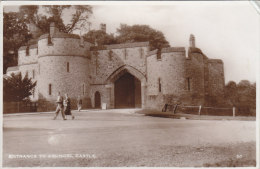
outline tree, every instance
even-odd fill
[[[42,6],[46,13],[39,13],[39,6],[34,6],[27,5],[19,7],[19,11],[20,13],[25,22],[34,24],[39,28],[41,29],[43,33],[48,33],[49,29],[48,29],[51,22],[54,22],[61,32],[70,33],[71,33],[75,30],[79,29],[82,27],[86,26],[88,19],[91,15],[93,13],[92,11],[92,7],[88,5],[48,5]],[[70,14],[71,14],[71,18],[68,24],[65,24],[65,23],[62,17],[64,13],[65,10],[69,10]]]
[[[149,41],[150,43],[150,50],[159,49],[170,46],[168,41],[165,38],[162,32],[149,27],[148,25],[137,25],[129,26],[125,24],[121,24],[119,29],[117,29],[118,37],[117,35],[116,39],[118,43],[133,42],[140,42]]]
[[[28,78],[28,77],[27,73],[24,78],[22,77],[21,73],[16,74],[12,73],[10,77],[7,77],[3,79],[3,100],[8,102],[12,101],[14,102],[18,102],[26,100],[29,100],[29,96],[33,94],[34,90],[35,87],[37,82],[33,82],[31,78]]]
[[[110,33],[110,35],[105,32],[101,30],[92,30],[87,33],[88,34],[83,35],[84,39],[89,42],[94,44],[97,43],[97,45],[101,46],[104,45],[114,44],[117,43],[115,38],[112,33],[111,35]]]
[[[30,34],[26,24],[19,16],[19,14],[14,12],[9,12],[11,13],[4,13],[3,26],[3,71],[5,75],[7,67],[18,65],[17,64],[18,52],[19,47],[28,43],[28,42],[32,37],[32,35]]]
[[[229,81],[227,85],[225,86],[224,93],[225,99],[227,102],[229,104],[233,106],[234,106],[238,103],[237,88],[237,84],[233,81]]]
[[[225,100],[229,105],[234,106],[237,108],[238,112],[238,114],[243,115],[255,115],[256,109],[256,83],[252,84],[247,80],[241,80],[237,85],[235,82],[231,81],[225,86]]]

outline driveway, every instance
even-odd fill
[[[52,120],[54,113],[44,113],[9,115],[4,115],[3,122],[3,167],[10,167],[98,167],[129,166],[136,167],[141,166],[154,167],[158,166],[165,167],[188,167],[214,165],[225,162],[229,165],[230,160],[235,161],[238,166],[253,166],[255,161],[256,143],[256,121],[198,120],[184,120],[144,116],[139,114],[133,114],[134,110],[123,109],[121,110],[93,110],[78,112],[73,112],[76,117],[76,120],[62,120],[60,114],[57,120]]]

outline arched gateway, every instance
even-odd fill
[[[112,108],[140,108],[144,105],[145,99],[145,87],[146,79],[144,75],[141,72],[134,68],[126,65],[121,67],[112,73],[109,77],[106,82],[108,91],[108,94],[110,94],[110,104]]]
[[[141,106],[141,84],[140,80],[139,80],[129,73],[126,73],[123,75],[115,81],[114,86],[115,104],[115,108],[136,108],[136,107],[140,108]]]

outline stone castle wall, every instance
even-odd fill
[[[186,86],[185,84],[186,90],[186,95],[183,100],[185,100],[183,101],[192,105],[200,105],[204,103],[205,87],[205,71],[207,71],[207,67],[205,67],[205,62],[207,62],[207,58],[199,51],[201,50],[196,50],[190,48],[189,51],[188,57],[185,64],[186,74]],[[189,77],[190,89],[191,90],[188,90],[188,79]]]
[[[223,90],[225,85],[224,76],[224,66],[222,60],[216,59],[209,59],[208,64],[209,73],[209,77],[208,82],[209,82],[209,86],[208,86],[210,90],[209,91],[209,95],[214,96],[223,96],[224,94],[224,90]]]
[[[52,55],[53,56],[57,55],[60,56],[64,56],[62,55],[69,56],[85,56],[90,47],[91,44],[87,42],[81,43],[81,40],[78,38],[74,38],[64,37],[56,35],[51,38],[51,43],[48,43],[48,37],[47,37],[43,35],[39,38],[38,45],[39,49],[38,50],[39,57],[44,56]]]
[[[72,109],[76,108],[76,100],[79,95],[83,100],[83,108],[94,107],[95,99],[95,92],[99,92],[101,96],[101,103],[106,103],[108,108],[113,108],[115,99],[114,92],[114,82],[127,71],[141,81],[141,93],[142,107],[161,109],[165,103],[172,104],[178,103],[192,105],[204,105],[207,96],[215,97],[223,94],[224,86],[224,74],[223,63],[221,60],[209,59],[202,53],[200,49],[195,47],[195,39],[191,39],[193,46],[189,48],[187,59],[185,48],[179,47],[164,48],[159,51],[149,51],[149,42],[144,42],[130,43],[100,46],[93,46],[91,43],[83,41],[83,39],[76,35],[61,33],[52,26],[51,29],[51,34],[45,34],[40,37],[37,44],[29,46],[29,54],[28,47],[21,47],[18,52],[19,56],[18,61],[18,66],[9,69],[11,72],[19,70],[23,76],[27,73],[32,79],[37,81],[37,86],[35,89],[35,94],[31,99],[39,102],[39,111],[53,111],[55,108],[55,101],[59,92],[63,95],[67,92],[72,100]],[[48,92],[51,84],[51,94]],[[159,92],[159,84],[161,88]]]
[[[161,50],[161,57],[158,58],[157,53],[159,51],[151,51],[147,58],[147,80],[148,78],[147,87],[147,107],[153,108],[158,107],[162,108],[165,103],[171,104],[180,98],[180,96],[184,94],[185,90],[185,59],[186,61],[185,52],[185,48],[166,48]],[[159,90],[159,84],[161,87],[161,93]]]
[[[149,43],[145,43],[141,42],[143,43],[136,43],[120,45],[106,45],[104,49],[99,50],[95,49],[92,50],[91,55],[91,72],[92,76],[91,81],[92,84],[104,84],[111,74],[121,67],[125,65],[131,66],[132,67],[140,72],[145,75],[146,73],[146,55],[149,49],[148,44]]]
[[[29,55],[26,54],[26,50],[27,46],[23,46],[19,48],[18,53],[18,65],[30,64],[37,63],[38,57],[38,48],[37,44],[33,45],[30,45],[29,47],[29,51],[28,53]]]

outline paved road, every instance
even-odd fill
[[[229,159],[255,160],[255,121],[235,121],[185,120],[151,117],[136,114],[132,114],[133,110],[109,110],[103,111],[91,110],[93,111],[74,112],[76,119],[63,121],[60,115],[57,120],[51,120],[54,114],[50,113],[15,115],[4,116],[3,123],[4,127],[3,138],[3,165],[6,167],[33,167],[40,166],[44,167],[73,166],[77,167],[92,166],[176,166],[202,166],[206,164],[211,164]]]

